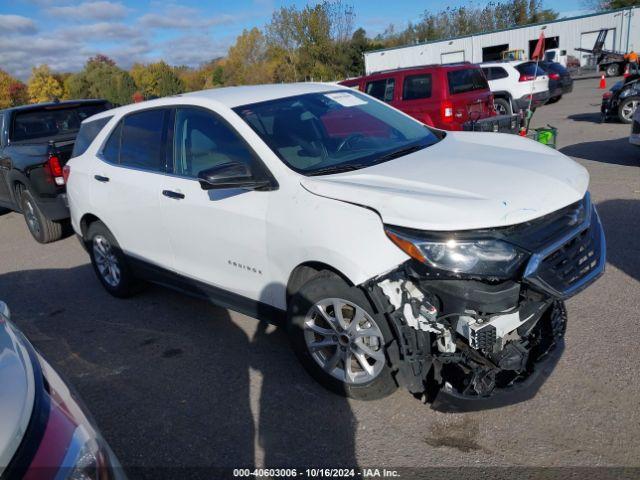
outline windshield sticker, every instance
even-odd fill
[[[349,107],[368,104],[367,102],[357,97],[349,92],[337,92],[335,93],[331,93],[325,94],[325,98],[326,97],[345,107]]]

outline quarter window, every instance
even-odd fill
[[[175,123],[174,148],[174,174],[197,178],[199,173],[221,164],[233,161],[238,162],[251,163],[254,157],[252,153],[234,130],[216,115],[203,109],[191,108],[178,108]]]
[[[432,83],[432,79],[431,74],[425,74],[423,75],[413,75],[405,77],[403,84],[403,100],[407,100],[422,99],[431,97]]]
[[[122,129],[119,160],[121,165],[152,171],[162,172],[166,170],[165,163],[166,125],[169,112],[165,109],[153,109],[130,114],[125,117]]]
[[[378,80],[367,83],[366,88],[366,93],[380,100],[387,102],[391,102],[394,96],[395,80],[394,78],[389,78],[387,79]]]
[[[122,129],[122,120],[112,132],[104,146],[102,150],[102,156],[104,160],[110,163],[115,164],[119,164],[120,144],[121,135]]]
[[[109,117],[105,117],[89,122],[82,123],[74,144],[72,155],[74,157],[84,154],[87,149],[101,130],[112,117],[110,115]]]

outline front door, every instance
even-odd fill
[[[197,178],[199,173],[220,164],[232,161],[252,164],[257,161],[254,154],[232,127],[212,111],[195,107],[178,107],[175,114],[173,150],[174,164],[174,175],[165,177],[161,202],[165,227],[173,250],[175,270],[185,276],[248,298],[265,302],[269,300],[266,288],[269,276],[267,271],[266,218],[271,192],[240,189],[224,189],[204,190]]]

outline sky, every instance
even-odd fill
[[[172,65],[195,66],[224,54],[244,28],[262,27],[270,20],[273,11],[281,6],[294,4],[302,8],[312,0],[293,0],[171,0],[163,1],[119,0],[0,0],[0,68],[23,80],[29,77],[32,66],[47,63],[55,72],[79,71],[90,56],[101,53],[111,56],[122,68],[129,68],[133,63],[163,60]],[[469,2],[446,2],[431,0],[345,0],[355,9],[355,24],[364,28],[370,36],[381,33],[391,22],[401,29],[409,21],[417,21],[425,10],[438,11],[449,6],[457,6]],[[583,0],[546,0],[544,6],[560,12],[563,17],[583,13]]]

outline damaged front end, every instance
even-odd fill
[[[395,331],[397,344],[390,347],[388,353],[400,383],[416,394],[433,395],[434,389],[453,398],[469,401],[485,399],[501,391],[514,390],[530,381],[562,343],[567,321],[567,316],[563,300],[583,289],[603,273],[605,262],[605,240],[599,218],[587,195],[583,200],[537,220],[516,226],[484,230],[430,234],[392,227],[387,228],[388,237],[413,258],[393,271],[371,280],[364,286],[379,309],[387,314]]]

